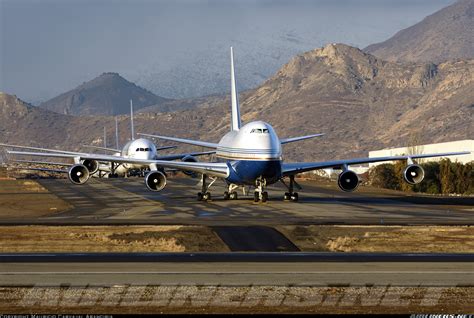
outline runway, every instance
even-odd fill
[[[225,200],[221,197],[224,190],[223,183],[217,182],[212,188],[213,200],[208,202],[198,202],[196,198],[198,180],[189,178],[169,178],[167,187],[161,192],[151,192],[146,189],[142,178],[130,178],[128,179],[92,179],[84,185],[74,185],[64,179],[39,179],[40,184],[73,207],[65,212],[53,213],[42,217],[0,220],[0,224],[164,224],[179,224],[217,226],[238,226],[261,225],[270,226],[282,224],[377,224],[399,224],[404,225],[427,224],[474,224],[474,198],[434,198],[425,196],[407,195],[392,191],[377,190],[361,187],[360,191],[346,193],[332,187],[321,186],[314,182],[301,182],[304,190],[300,192],[300,201],[296,203],[282,201],[282,195],[285,190],[281,185],[269,187],[269,203],[254,203],[250,196],[243,197],[240,191],[238,200]]]
[[[56,254],[0,255],[0,286],[57,286],[61,285],[78,286],[154,285],[203,285],[226,286],[369,286],[455,286],[474,287],[473,254],[424,254],[318,253],[243,253],[221,254],[204,253],[192,254],[181,253],[175,254],[133,254]]]

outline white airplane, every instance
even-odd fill
[[[284,196],[285,200],[298,201],[298,193],[293,190],[299,186],[295,181],[295,176],[300,173],[313,170],[331,168],[342,169],[338,179],[338,185],[344,191],[353,191],[359,186],[359,180],[357,174],[349,169],[349,165],[376,162],[400,160],[407,160],[408,164],[403,173],[405,181],[411,184],[416,184],[422,181],[424,177],[424,171],[420,166],[414,163],[412,159],[467,154],[471,152],[458,152],[363,158],[318,162],[303,162],[285,163],[282,158],[282,145],[315,137],[322,136],[322,134],[316,134],[291,138],[279,139],[271,125],[262,121],[255,121],[242,126],[240,116],[240,109],[234,71],[233,51],[231,47],[231,130],[217,143],[162,136],[144,135],[214,149],[219,162],[183,162],[138,158],[120,158],[113,161],[123,163],[149,165],[151,171],[145,176],[145,184],[151,191],[160,191],[166,186],[166,176],[156,168],[161,167],[186,171],[192,171],[202,174],[202,181],[201,190],[198,194],[198,200],[207,200],[211,198],[210,188],[217,178],[221,178],[226,182],[228,187],[224,194],[225,199],[237,199],[236,189],[241,186],[255,186],[254,200],[265,202],[268,198],[268,194],[265,190],[267,185],[289,178],[288,189]],[[112,161],[113,156],[87,154],[77,157],[81,160]],[[74,175],[88,170],[76,164],[77,169],[71,172],[74,178],[83,178],[80,174]],[[29,155],[45,155],[36,153],[23,153]],[[208,178],[212,179],[210,183],[206,182]]]
[[[24,146],[5,144],[0,144],[0,146],[30,150],[38,150],[43,152],[33,154],[21,151],[8,151],[8,153],[19,155],[27,155],[47,157],[72,158],[75,164],[62,163],[43,161],[13,160],[17,162],[47,165],[60,165],[70,168],[66,170],[43,168],[31,168],[27,170],[33,170],[59,172],[67,172],[71,182],[77,184],[83,184],[93,175],[99,175],[102,173],[108,173],[110,177],[122,177],[127,175],[133,170],[145,170],[149,168],[149,164],[144,164],[128,162],[118,162],[119,159],[164,160],[181,160],[184,162],[197,162],[196,156],[214,154],[215,151],[200,152],[166,155],[161,157],[158,153],[159,150],[174,148],[177,146],[166,146],[157,148],[151,140],[143,138],[135,139],[133,119],[133,107],[131,103],[131,127],[132,139],[125,144],[122,149],[93,146],[84,146],[87,147],[114,152],[113,156],[107,156],[107,159],[100,160],[90,159],[86,157],[97,155],[92,153],[76,152],[52,149]],[[193,176],[196,174],[191,171],[183,171],[188,175]]]

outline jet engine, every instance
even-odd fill
[[[193,156],[189,155],[184,157],[181,159],[183,162],[198,162],[197,158],[196,158]],[[183,173],[194,178],[197,177],[197,173],[192,171],[183,171]]]
[[[167,180],[165,174],[159,171],[150,171],[145,177],[145,184],[150,191],[154,191],[157,192],[162,190],[166,185]]]
[[[339,174],[338,181],[338,185],[340,189],[346,192],[350,192],[355,190],[358,187],[359,183],[359,179],[356,173],[350,170],[346,170]]]
[[[424,178],[424,171],[422,167],[416,164],[412,164],[407,166],[403,172],[403,175],[404,179],[408,184],[413,185],[420,183]]]
[[[98,161],[89,159],[85,159],[82,163],[89,171],[90,174],[93,174],[97,172],[99,168],[99,164]]]
[[[68,177],[70,181],[74,184],[82,184],[86,183],[89,178],[90,174],[88,168],[84,165],[80,164],[76,164],[71,167],[68,172]]]

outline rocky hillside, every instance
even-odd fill
[[[474,134],[473,116],[474,108],[474,60],[453,61],[438,64],[424,63],[396,63],[383,61],[356,48],[341,44],[332,44],[295,57],[262,85],[256,89],[242,93],[240,97],[243,123],[258,119],[266,120],[273,125],[281,138],[320,132],[327,134],[323,137],[284,146],[284,154],[287,160],[320,160],[366,155],[369,150],[406,145],[413,136],[421,136],[421,143],[438,142],[471,138]],[[13,113],[8,111],[16,101],[1,102],[0,125],[2,131],[0,143],[5,141],[27,144],[42,144],[72,148],[85,143],[101,144],[104,124],[109,132],[108,140],[114,140],[114,121],[112,117],[77,117],[61,115],[26,106]],[[212,97],[187,102],[194,109],[163,113],[152,107],[136,115],[136,131],[212,141],[216,141],[229,130],[230,112],[229,97]],[[128,116],[120,116],[121,142],[125,141],[129,135]],[[191,149],[183,145],[177,151]],[[4,122],[16,122],[6,126]]]
[[[461,58],[474,58],[474,0],[459,0],[459,1],[427,17],[420,22],[406,29],[400,31],[391,38],[383,42],[368,46],[365,51],[383,59],[390,61],[433,62],[437,63],[449,60]]]
[[[415,135],[423,143],[437,142],[470,138],[474,135],[472,116],[474,109],[474,60],[469,60],[437,64],[415,63],[402,64],[383,61],[358,49],[342,44],[330,45],[295,57],[271,78],[258,88],[241,94],[241,104],[244,123],[260,118],[274,125],[280,137],[286,137],[319,132],[328,134],[322,138],[284,146],[288,159],[308,160],[338,158],[349,156],[365,155],[367,150],[406,145]],[[196,111],[187,111],[165,114],[143,114],[141,131],[198,138],[215,141],[229,129],[229,99],[202,102]],[[147,126],[145,116],[156,116],[156,125]],[[187,123],[184,127],[179,122]]]
[[[90,81],[86,82],[74,89],[58,96],[41,104],[39,107],[63,114],[78,115],[115,115],[129,113],[130,109],[129,102],[132,98],[136,110],[149,106],[154,105],[158,106],[168,101],[167,99],[157,96],[150,92],[128,81],[116,73],[104,73]]]

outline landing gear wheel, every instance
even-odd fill
[[[287,201],[291,200],[290,199],[290,193],[289,192],[285,192],[284,196],[284,200]]]
[[[261,200],[262,202],[266,202],[268,199],[268,192],[264,191],[266,192],[262,192],[262,196]]]
[[[254,202],[259,202],[260,201],[260,197],[258,192],[254,192]]]
[[[231,200],[236,200],[238,197],[237,192],[233,191],[235,192],[230,193],[230,195],[229,195]]]
[[[296,202],[297,202],[299,198],[298,196],[298,192],[297,194],[296,192],[292,194],[291,197],[291,201]]]
[[[204,200],[206,201],[211,199],[211,194],[210,192],[206,192],[203,196],[203,200]]]
[[[231,199],[231,197],[227,191],[225,191],[224,194],[224,200],[228,200],[230,197]]]
[[[203,199],[203,195],[200,191],[197,195],[197,197],[198,201],[202,201]]]

